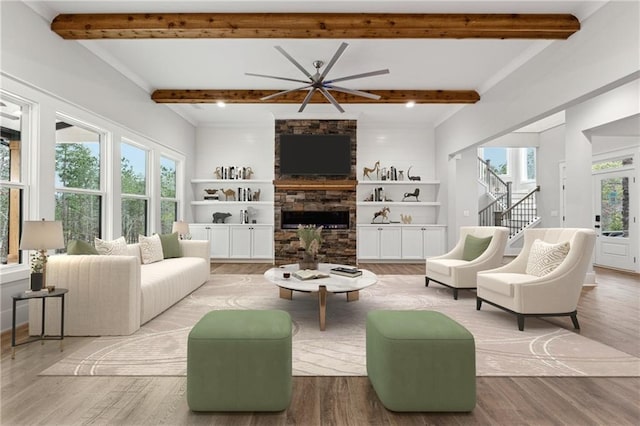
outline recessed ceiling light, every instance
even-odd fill
[[[415,101],[409,101],[405,104],[406,108],[413,108],[415,105],[416,104]]]
[[[218,107],[223,108],[227,107],[226,106],[226,103],[223,101],[217,101],[216,103]]]

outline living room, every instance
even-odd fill
[[[50,30],[53,9],[47,10],[46,3],[2,2],[2,97],[23,107],[22,122],[22,177],[1,187],[22,190],[22,219],[56,218],[56,157],[57,123],[65,122],[100,135],[103,164],[99,193],[104,213],[100,220],[100,237],[109,241],[124,234],[121,199],[122,169],[118,158],[122,157],[123,143],[143,148],[148,154],[150,185],[147,195],[150,206],[146,225],[147,235],[167,231],[161,212],[160,166],[163,158],[176,162],[176,195],[169,200],[177,204],[175,220],[209,225],[211,212],[231,212],[228,224],[240,224],[240,205],[234,203],[218,208],[200,204],[210,183],[191,183],[195,179],[215,179],[215,167],[233,165],[253,168],[255,181],[269,182],[274,179],[276,120],[356,120],[357,151],[354,170],[357,180],[363,181],[362,168],[371,167],[378,161],[421,178],[420,188],[429,188],[429,181],[437,181],[437,190],[426,201],[437,203],[415,213],[402,206],[391,207],[390,220],[397,221],[408,211],[416,222],[444,228],[443,253],[458,241],[458,227],[478,224],[477,159],[480,146],[536,147],[539,226],[593,228],[593,190],[582,190],[595,179],[590,164],[630,156],[636,165],[640,158],[640,144],[637,129],[639,81],[638,54],[638,6],[636,2],[610,2],[600,7],[582,2],[581,29],[567,40],[547,42],[524,63],[514,64],[509,74],[480,90],[481,101],[451,111],[450,115],[425,116],[410,110],[405,116],[377,112],[372,106],[343,105],[348,112],[339,115],[331,104],[308,105],[306,113],[297,114],[298,105],[280,105],[272,110],[255,105],[234,116],[234,103],[222,109],[214,105],[187,104],[168,107],[151,101],[150,94],[155,87],[118,71],[118,64],[97,56],[88,42],[64,40]],[[24,255],[14,264],[1,265],[2,327],[4,334],[11,329],[11,296],[29,287],[28,256]],[[424,262],[399,259],[383,262],[378,258],[362,262],[359,266],[392,270],[386,273],[424,275]],[[28,345],[29,365],[11,374],[27,373],[39,380],[36,364],[42,355],[50,365],[64,357],[49,345]],[[272,263],[274,258],[254,259],[215,258],[211,269],[227,273],[234,268],[259,269]],[[268,212],[275,191],[269,183],[259,183],[264,186],[255,224],[273,226],[278,223]],[[591,269],[586,281],[599,290],[622,278],[604,269]],[[528,131],[526,126],[562,111],[564,120],[541,130]],[[356,225],[369,225],[375,211],[372,207],[360,206]],[[274,50],[275,40],[260,41],[275,63],[287,61]],[[630,224],[636,242],[630,246],[630,258],[639,257],[638,224]],[[330,387],[353,386],[366,393],[368,388],[360,381],[330,383]],[[16,379],[3,373],[3,401],[7,395]],[[638,382],[636,377],[615,385],[637,392]],[[638,303],[623,309],[637,325]],[[27,323],[28,307],[20,305],[17,323]],[[638,263],[623,269],[636,275],[620,275],[637,281]],[[632,198],[631,214],[637,217],[640,201]],[[489,382],[482,382],[484,392],[499,393]],[[176,377],[159,386],[183,386]],[[184,111],[194,111],[196,121],[185,120]],[[625,289],[627,300],[637,300],[637,294]],[[242,72],[271,72],[247,66]],[[2,370],[11,362],[3,351]],[[625,338],[625,327],[612,333]],[[637,344],[627,351],[638,357]],[[607,313],[607,308],[595,311],[598,317]],[[396,11],[393,5],[373,2]],[[122,386],[137,387],[135,380]],[[414,191],[410,184],[400,192]],[[587,323],[595,328],[600,319]],[[223,189],[239,187],[232,182]],[[627,331],[626,337],[633,339],[633,331]],[[632,168],[636,182],[638,167]],[[525,380],[515,387],[530,384]],[[413,71],[428,74],[428,70]]]

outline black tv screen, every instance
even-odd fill
[[[280,138],[280,174],[285,175],[349,175],[351,170],[351,150],[350,135],[305,135],[283,134]]]

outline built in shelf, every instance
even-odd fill
[[[274,187],[280,190],[327,190],[350,191],[354,191],[356,188],[357,180],[308,180],[299,179],[291,180],[284,180],[273,180]]]
[[[259,184],[271,184],[272,180],[247,179],[207,179],[198,178],[190,180],[192,184],[202,184],[206,183],[217,184],[228,184],[235,183],[252,184],[250,183]]]
[[[357,185],[418,185],[422,184],[435,185],[441,184],[439,180],[421,180],[417,181],[405,180],[360,180]]]
[[[248,206],[251,205],[257,206],[259,205],[270,206],[274,205],[272,201],[225,201],[207,200],[202,201],[192,201],[190,205],[198,206],[202,206],[209,205],[207,206],[218,205],[216,206],[225,205],[229,206],[238,205]]]
[[[361,201],[357,202],[357,206],[393,206],[414,207],[418,207],[439,206],[442,204],[439,202],[422,202],[408,201],[404,202],[400,201],[392,202],[394,201],[381,201],[377,202],[371,201]]]

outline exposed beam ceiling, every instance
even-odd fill
[[[434,14],[304,13],[119,13],[115,14],[60,14],[51,23],[51,29],[65,39],[151,39],[174,38],[273,38],[398,39],[444,38],[523,39],[566,39],[581,28],[579,21],[571,14]],[[475,90],[372,90],[382,98],[374,100],[342,93],[333,93],[338,103],[360,103],[398,104],[408,102],[438,104],[465,104],[477,102],[480,98]],[[220,101],[228,103],[264,103],[259,99],[282,90],[194,90],[164,89],[153,92],[152,99],[158,103],[214,103]],[[308,91],[297,91],[271,99],[268,103],[301,103]],[[326,98],[316,92],[310,103],[326,103]]]
[[[413,101],[418,104],[422,103],[439,104],[467,104],[477,102],[480,98],[477,92],[470,90],[367,90],[367,92],[381,96],[379,101],[338,92],[331,92],[339,103],[354,103],[361,104],[372,103],[403,104],[409,101]],[[279,90],[155,90],[152,95],[152,99],[158,103],[214,103],[221,101],[228,103],[266,103],[268,102],[259,100],[264,97],[281,91]],[[268,103],[301,103],[309,91],[298,91],[285,94],[270,100]],[[316,92],[310,103],[326,103],[327,101],[320,93]]]
[[[348,39],[371,38],[419,38],[566,39],[581,28],[577,18],[569,14],[422,14],[316,13],[136,13],[130,14],[120,13],[116,14],[60,14],[52,22],[51,29],[65,39],[135,39],[158,38],[325,38]]]

